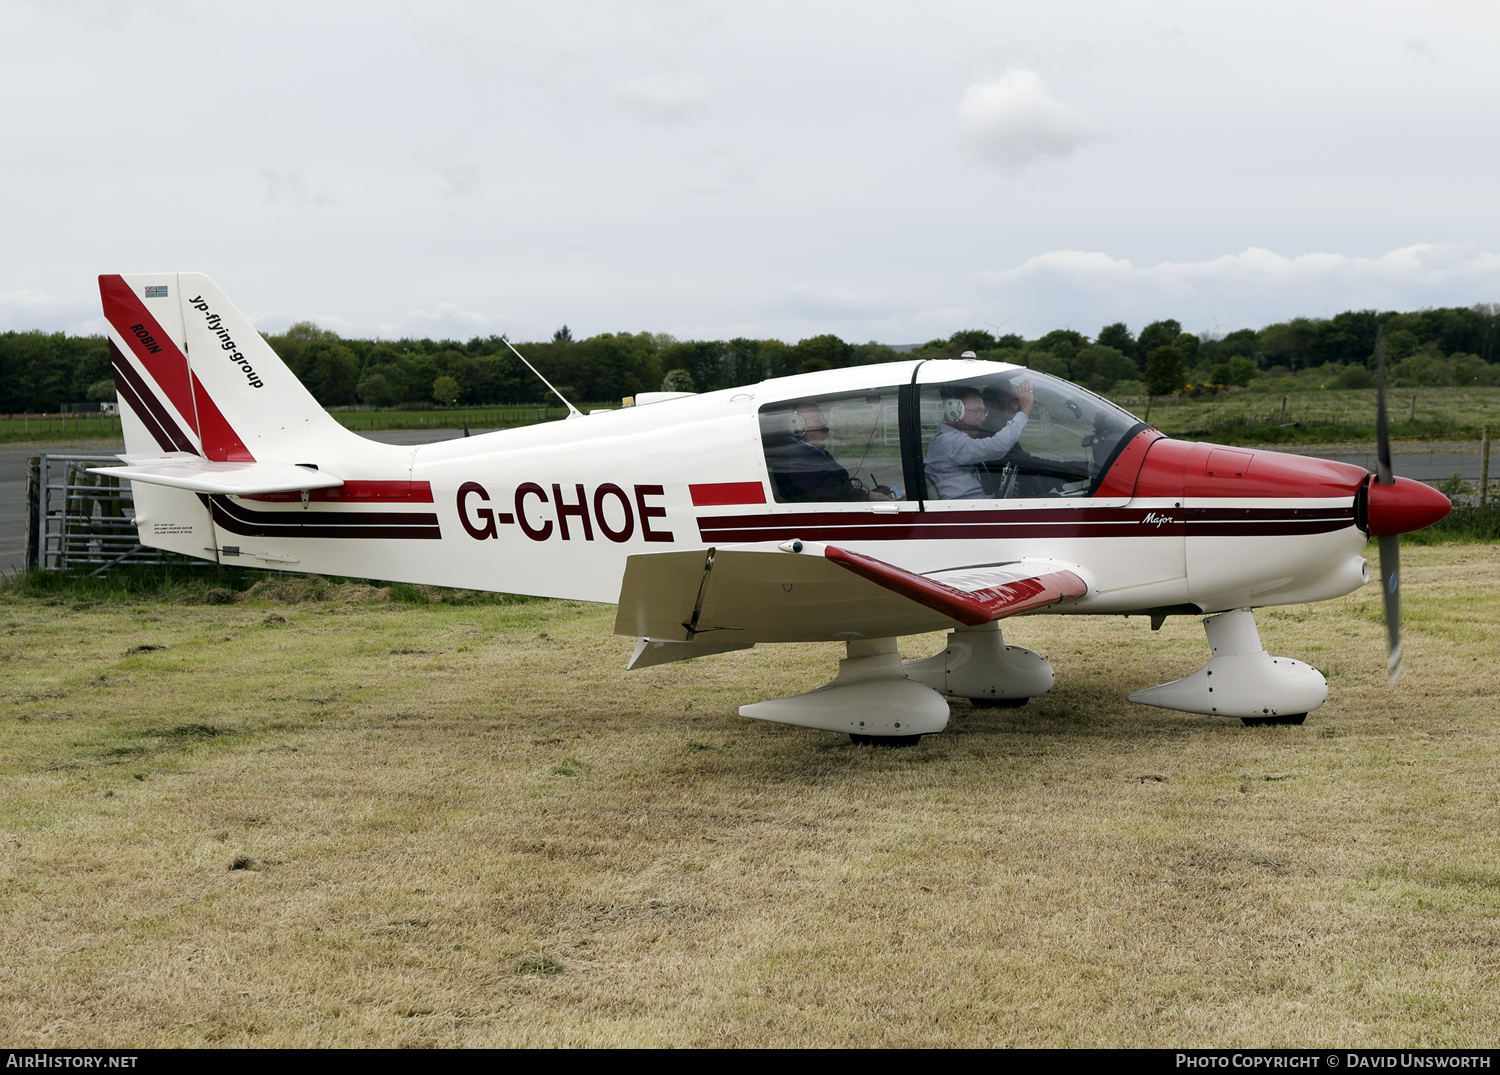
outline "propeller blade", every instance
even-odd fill
[[[1393,685],[1400,674],[1402,655],[1400,628],[1399,558],[1399,537],[1395,535],[1378,537],[1381,582],[1388,641],[1388,653],[1389,683]]]
[[[1389,683],[1393,686],[1399,676],[1402,655],[1400,628],[1399,574],[1399,535],[1385,535],[1378,538],[1383,603],[1388,640]],[[1383,328],[1378,331],[1375,347],[1377,371],[1377,471],[1375,481],[1388,486],[1394,484],[1388,428]]]
[[[1377,367],[1377,479],[1382,485],[1393,485],[1393,475],[1389,439],[1386,399],[1386,377],[1384,357],[1383,326],[1378,332],[1375,347],[1375,355]]]

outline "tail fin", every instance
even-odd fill
[[[109,331],[116,385],[122,407],[133,418],[124,422],[128,453],[187,451],[221,462],[296,461],[311,450],[355,437],[330,417],[257,332],[206,275],[186,273],[101,275],[98,282]]]

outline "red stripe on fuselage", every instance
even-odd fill
[[[430,483],[426,481],[390,480],[351,480],[340,487],[312,490],[309,494],[309,502],[350,502],[355,503],[380,502],[433,503],[433,498]],[[302,493],[297,491],[248,495],[239,499],[271,502],[301,502]]]
[[[695,507],[764,504],[766,500],[763,484],[756,482],[742,482],[699,484],[693,484],[689,486],[692,503]]]

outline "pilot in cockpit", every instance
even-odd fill
[[[981,464],[1003,459],[1016,445],[1028,422],[1034,399],[1033,387],[1029,380],[1022,380],[996,401],[1003,407],[1004,424],[994,431],[987,427],[990,411],[981,392],[972,388],[960,388],[943,399],[943,423],[931,440],[924,461],[930,495],[940,499],[980,499],[987,496],[981,478]]]

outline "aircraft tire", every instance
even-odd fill
[[[1019,708],[1024,706],[1029,702],[1030,698],[969,698],[971,705],[976,708]]]
[[[1302,725],[1307,717],[1307,713],[1285,715],[1254,717],[1245,717],[1241,718],[1244,725],[1253,726]]]
[[[854,745],[890,748],[904,748],[916,746],[920,741],[922,735],[871,735],[850,733],[850,737]]]

